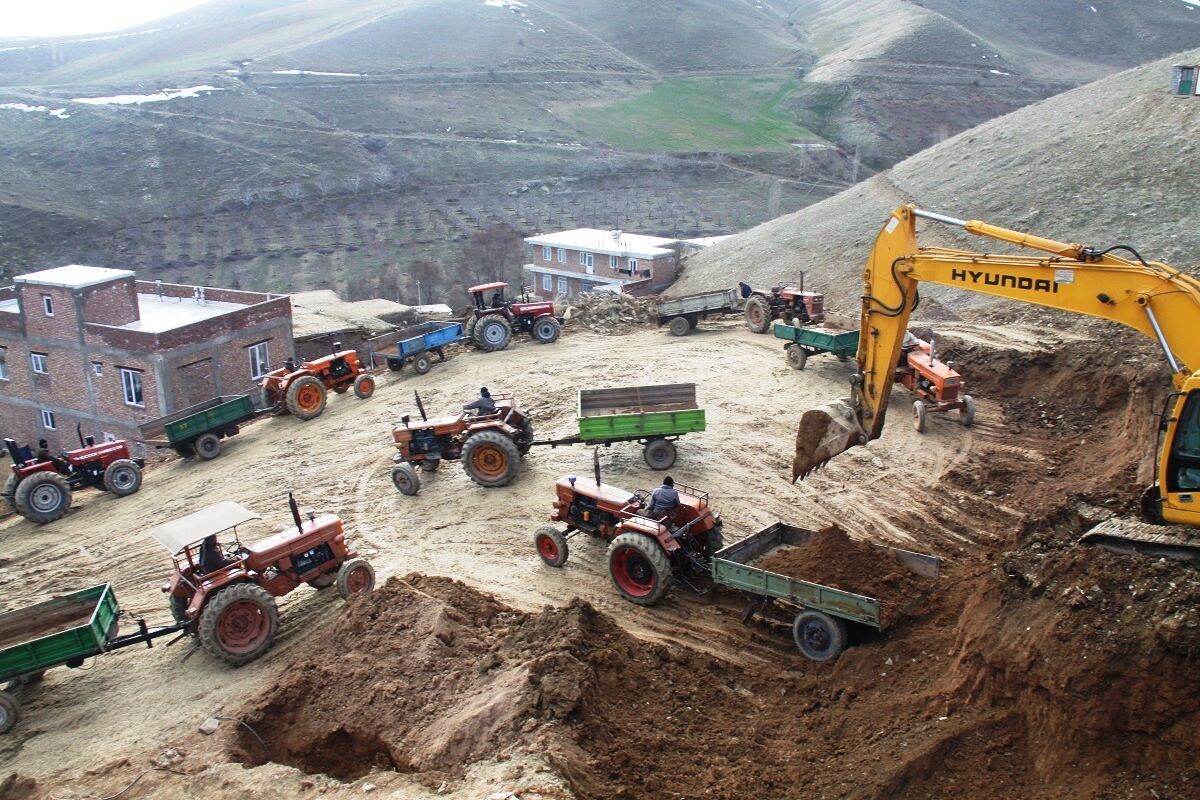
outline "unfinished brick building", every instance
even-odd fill
[[[83,433],[101,439],[138,438],[137,424],[222,394],[240,393],[251,389],[260,377],[292,353],[291,305],[288,296],[138,281],[133,271],[72,265],[17,276],[14,286],[0,289],[0,434],[31,443],[45,437],[53,448],[77,446],[76,425],[82,423]]]

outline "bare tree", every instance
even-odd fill
[[[442,294],[440,287],[443,270],[440,264],[430,260],[423,259],[412,262],[409,267],[408,276],[412,286],[414,300],[421,304],[428,304],[436,302],[436,298]]]
[[[474,233],[461,248],[456,273],[470,285],[500,280],[519,285],[521,280],[520,269],[524,259],[524,243],[520,234],[508,224],[496,224]]]

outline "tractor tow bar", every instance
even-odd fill
[[[137,620],[138,632],[110,639],[105,646],[106,652],[145,643],[148,649],[153,647],[152,640],[176,633],[180,633],[179,637],[167,643],[167,647],[187,635],[186,629],[190,626],[190,622],[182,622],[171,625],[149,628],[144,619],[140,618]]]

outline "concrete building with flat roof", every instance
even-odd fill
[[[76,426],[97,439],[137,439],[139,424],[214,397],[251,390],[264,374],[293,354],[290,300],[287,296],[140,281],[131,270],[69,265],[17,276],[12,287],[0,288],[0,434],[31,444],[45,437],[53,449],[77,445]]]
[[[600,290],[642,295],[659,292],[675,281],[678,259],[677,240],[630,233],[624,231],[583,228],[527,237],[524,242],[533,246],[533,260],[522,268],[531,275],[534,292],[541,298],[571,300],[581,293]]]

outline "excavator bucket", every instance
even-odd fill
[[[802,416],[797,430],[793,463],[793,483],[823,465],[833,457],[856,445],[865,443],[867,438],[850,400],[840,400],[806,411]]]

